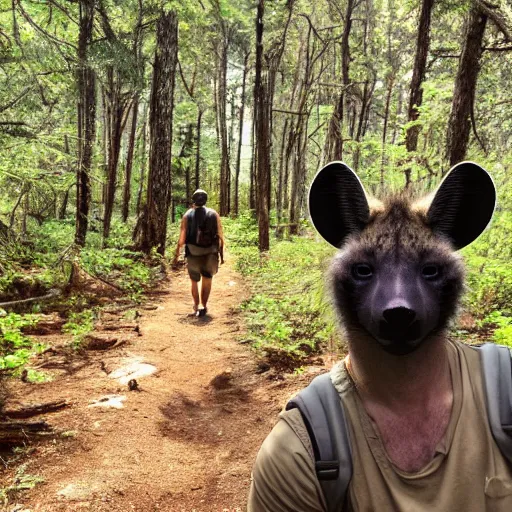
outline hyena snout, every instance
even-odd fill
[[[420,322],[417,313],[412,309],[405,307],[393,307],[395,308],[385,309],[382,313],[382,319],[379,323],[379,333],[378,338],[387,342],[397,341],[402,343],[413,342],[419,339],[422,335]]]
[[[389,324],[390,328],[401,329],[411,326],[415,320],[417,315],[415,311],[406,307],[396,307],[384,310],[382,314],[385,323]]]

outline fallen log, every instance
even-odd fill
[[[4,308],[16,305],[34,302],[42,301],[52,299],[62,294],[61,290],[57,289],[51,289],[48,294],[42,296],[29,298],[6,302],[0,303],[0,308]]]
[[[127,342],[125,339],[120,339],[117,337],[106,337],[101,335],[89,334],[84,337],[82,345],[85,349],[90,350],[106,350],[115,348]]]
[[[99,324],[95,326],[95,329],[101,331],[108,331],[129,330],[134,331],[137,329],[138,325],[137,323],[128,323],[122,324],[110,323],[107,323],[103,324]]]
[[[48,437],[53,434],[53,429],[49,424],[43,421],[39,422],[10,422],[0,421],[0,445],[15,445],[22,444],[28,441]]]
[[[66,400],[57,400],[51,402],[27,405],[24,405],[15,409],[3,409],[2,414],[8,418],[17,419],[23,419],[38,415],[57,411],[70,405],[70,403]]]

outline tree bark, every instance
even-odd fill
[[[447,157],[451,166],[465,159],[471,127],[470,118],[474,103],[476,87],[480,65],[480,61],[483,50],[482,43],[487,21],[487,16],[474,6],[470,12],[466,27],[464,41],[455,83],[451,112],[448,124],[447,139]]]
[[[410,95],[408,113],[408,122],[415,122],[419,117],[419,112],[418,108],[422,103],[423,90],[422,85],[425,78],[426,66],[430,43],[430,36],[431,16],[434,3],[435,0],[423,0],[422,5],[419,22],[416,51]],[[416,125],[409,128],[406,134],[406,147],[409,152],[416,151],[420,127]]]
[[[172,123],[174,100],[174,89],[177,59],[178,41],[178,20],[175,11],[162,12],[157,24],[157,41],[153,69],[153,75],[150,105],[150,156],[146,207],[142,214],[143,218],[139,222],[134,234],[134,239],[136,248],[146,253],[150,252],[152,248],[156,247],[158,253],[164,256],[167,228],[167,221],[171,197],[172,186],[171,165]]]
[[[132,116],[132,121],[130,134],[127,152],[127,156],[125,172],[125,180],[123,194],[123,199],[122,218],[123,222],[127,222],[129,214],[131,194],[131,183],[133,163],[135,144],[139,101],[138,103],[138,95],[134,100],[132,108],[133,109]]]
[[[200,188],[200,163],[201,159],[200,155],[201,139],[201,124],[203,112],[199,107],[198,112],[196,128],[196,150],[195,173],[195,188],[196,190]]]
[[[385,146],[387,138],[387,134],[389,119],[391,99],[394,87],[395,76],[392,72],[388,77],[387,91],[385,105],[384,119],[382,136],[381,151],[381,160],[380,177],[380,181],[381,191],[384,187],[384,173],[386,162]]]
[[[256,29],[256,71],[254,93],[255,126],[256,142],[255,173],[256,210],[258,219],[259,237],[259,252],[267,251],[269,247],[269,228],[271,180],[272,115],[272,109],[276,76],[285,46],[286,37],[291,17],[294,1],[289,0],[286,5],[288,16],[278,41],[274,42],[265,55],[263,54],[264,14],[265,0],[259,0],[257,8]],[[265,59],[265,68],[262,64]]]
[[[332,116],[330,121],[326,143],[326,148],[325,152],[328,160],[342,160],[343,154],[343,131],[342,131],[344,120],[346,92],[350,84],[350,34],[352,26],[352,17],[356,4],[355,0],[348,0],[345,15],[345,23],[341,41],[342,55],[341,61],[342,81],[343,86]]]
[[[246,82],[248,70],[248,63],[250,52],[247,52],[244,59],[244,66],[242,82],[241,104],[240,109],[239,131],[238,136],[238,141],[235,174],[234,207],[234,215],[238,217],[239,211],[239,179],[241,167],[241,155],[244,119],[245,110]]]
[[[147,131],[147,113],[148,107],[146,103],[144,110],[142,129],[141,145],[140,154],[140,168],[139,187],[137,197],[136,213],[138,218],[141,213],[142,196],[143,196],[145,177],[146,155]]]
[[[223,34],[221,45],[218,74],[218,100],[217,107],[219,123],[220,146],[221,154],[219,212],[221,216],[227,216],[229,213],[229,181],[230,169],[228,139],[227,118],[227,69],[229,40],[224,22],[221,22]]]
[[[111,222],[113,212],[117,182],[117,172],[121,147],[121,142],[123,131],[123,120],[125,112],[125,108],[121,96],[121,80],[119,71],[110,66],[107,72],[108,76],[107,97],[107,114],[109,130],[107,131],[108,139],[107,180],[103,226],[103,244],[109,238]]]
[[[84,247],[87,233],[89,208],[91,195],[90,176],[91,171],[95,136],[96,104],[96,79],[94,71],[88,64],[87,49],[92,40],[95,5],[95,0],[81,0],[80,5],[79,39],[78,46],[78,69],[77,74],[78,96],[78,155],[77,178],[77,202],[75,242],[78,246]]]
[[[250,173],[249,202],[249,206],[250,210],[256,210],[256,193],[255,189],[256,161],[255,131],[256,115],[253,107],[253,116],[251,124],[251,150]]]

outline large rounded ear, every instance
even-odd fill
[[[427,212],[427,221],[433,231],[446,237],[451,241],[456,249],[461,249],[475,240],[485,229],[491,220],[496,204],[496,190],[491,176],[480,166],[472,162],[462,162],[452,168],[441,183]]]
[[[344,162],[331,162],[322,168],[315,177],[311,185],[309,193],[309,211],[313,224],[321,236],[332,245],[339,248],[350,234],[362,231],[368,222],[370,211],[365,192],[357,175]]]

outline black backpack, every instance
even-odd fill
[[[205,207],[201,207],[190,211],[187,215],[187,232],[186,243],[189,244],[204,248],[210,247],[216,244],[218,239],[218,233],[217,216],[214,210]]]
[[[330,379],[330,374],[326,373],[317,377],[303,390],[287,404],[286,411],[297,407],[301,413],[312,443],[317,477],[321,485],[327,506],[327,512],[338,512],[346,502],[348,488],[352,475],[352,455],[348,433],[348,427],[342,402]],[[494,439],[506,460],[512,465],[512,374],[511,351],[506,347],[489,343],[474,348],[480,351],[483,373],[489,422]]]

